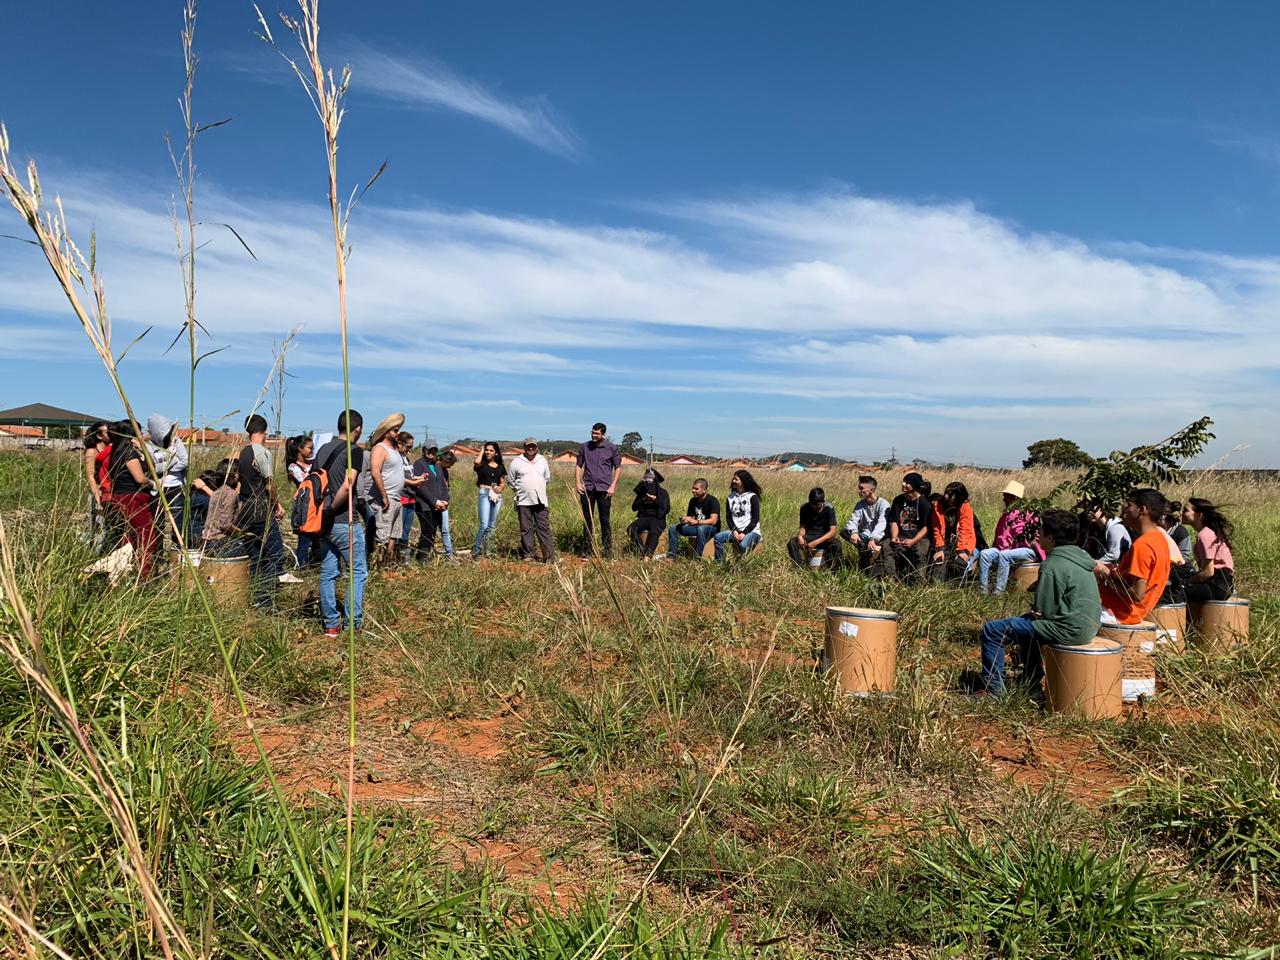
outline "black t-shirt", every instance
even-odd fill
[[[313,464],[313,470],[324,469],[328,476],[328,496],[334,497],[343,485],[346,471],[346,439],[334,438],[322,446],[316,455]],[[351,445],[351,471],[358,473],[362,467],[365,450],[357,445]]]
[[[932,505],[927,497],[921,496],[914,501],[908,501],[906,494],[899,494],[891,503],[888,521],[898,523],[900,539],[913,539],[922,528],[927,528],[932,511]]]
[[[800,526],[805,531],[806,539],[812,541],[825,535],[833,527],[837,525],[837,521],[834,506],[828,503],[824,503],[819,506],[807,502],[800,507]]]
[[[108,474],[110,481],[112,494],[124,496],[139,492],[146,488],[135,481],[127,466],[130,461],[138,461],[145,475],[141,452],[130,442],[117,440],[113,446],[112,454],[108,462]]]
[[[269,477],[264,477],[256,465],[253,445],[247,445],[239,454],[237,462],[240,486],[239,491],[241,500],[265,501],[269,498],[268,491]]]
[[[486,461],[473,465],[476,475],[477,486],[497,486],[502,480],[504,476],[504,469],[500,466],[492,466]]]
[[[697,520],[707,520],[713,515],[718,516],[714,528],[718,532],[721,526],[720,517],[720,505],[718,499],[708,493],[703,500],[699,501],[696,497],[691,497],[686,514]]]

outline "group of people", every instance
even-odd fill
[[[266,419],[255,413],[246,420],[247,443],[238,454],[191,478],[189,454],[172,420],[153,414],[141,436],[130,420],[95,424],[85,435],[85,469],[97,537],[108,546],[125,539],[132,545],[139,574],[149,577],[166,527],[179,547],[200,549],[205,555],[249,558],[254,603],[269,604],[279,583],[302,582],[285,569],[281,520],[292,514],[298,566],[318,566],[320,602],[326,633],[340,633],[344,616],[360,627],[369,565],[433,559],[439,536],[446,561],[457,562],[450,524],[454,455],[428,436],[417,448],[399,413],[382,420],[362,447],[363,417],[352,409],[337,416],[336,432],[317,448],[309,435],[287,439],[285,472],[294,490],[288,499],[277,492]],[[1171,504],[1156,490],[1135,490],[1119,517],[1109,517],[1099,504],[1079,503],[1077,513],[1051,509],[1040,515],[1026,505],[1024,485],[1012,480],[1003,491],[1004,507],[988,544],[963,483],[951,482],[937,495],[919,472],[908,472],[892,502],[879,495],[876,477],[858,477],[858,500],[842,527],[822,487],[811,489],[786,550],[794,563],[810,569],[854,567],[869,576],[915,581],[952,580],[975,582],[981,592],[1003,593],[1015,567],[1040,562],[1034,614],[987,624],[983,631],[983,682],[987,691],[1003,690],[1003,648],[1039,640],[1087,643],[1103,618],[1136,624],[1159,602],[1221,600],[1234,592],[1233,526],[1213,503],[1199,498]],[[695,479],[684,514],[671,522],[672,504],[661,473],[650,466],[635,485],[628,539],[644,560],[676,560],[684,543],[701,559],[710,545],[716,561],[752,553],[763,541],[761,487],[747,469],[734,470],[723,508],[704,478]],[[507,464],[497,442],[485,442],[472,462],[478,524],[470,558],[487,557],[507,494],[515,501],[523,559],[551,562],[557,558],[550,520],[550,468],[536,438],[527,437],[520,455]],[[574,484],[583,525],[583,555],[599,554],[613,556],[612,503],[621,477],[622,457],[598,422],[575,456]],[[346,571],[350,604],[338,604],[336,583]],[[321,511],[322,522],[308,525],[300,502]],[[1033,658],[1025,658],[1031,681],[1037,680]]]
[[[1142,487],[1131,492],[1118,517],[1109,517],[1099,504],[1083,503],[1079,512],[1048,510],[1035,519],[1038,553],[1042,557],[1031,611],[1021,616],[986,622],[981,631],[981,682],[975,692],[983,696],[1004,694],[1006,650],[1016,648],[1023,664],[1022,686],[1034,695],[1043,677],[1041,643],[1079,645],[1092,641],[1103,623],[1131,625],[1142,623],[1159,604],[1226,600],[1234,591],[1233,525],[1211,501],[1193,497],[1184,504],[1168,501],[1159,491]],[[1195,529],[1194,543],[1184,525]]]

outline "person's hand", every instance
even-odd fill
[[[285,515],[285,510],[282,504],[276,503],[274,511],[275,519],[278,520],[282,519]]]
[[[585,495],[587,491],[583,482],[579,481],[576,484],[576,490],[579,495]]]
[[[384,496],[382,502],[382,508],[385,512],[390,510],[390,502],[388,497]]]
[[[945,552],[942,550],[936,550],[933,555],[933,560],[940,562],[945,559]]]
[[[610,486],[607,491],[607,496],[612,497],[615,493],[616,487],[614,486]]]
[[[1034,620],[1038,620],[1043,619],[1043,614],[1038,611],[1033,610],[1026,615],[1029,619]]]
[[[736,531],[733,531],[733,539],[738,542],[742,540],[744,535],[740,532]]]
[[[658,499],[656,494],[645,494],[645,499],[655,501]]]
[[[448,501],[438,500],[436,503],[436,508],[441,511],[447,510],[449,505]]]
[[[881,552],[882,548],[881,544],[876,541],[868,541],[868,547],[872,553],[877,553]]]

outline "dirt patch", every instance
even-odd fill
[[[420,722],[412,727],[410,732],[416,737],[464,756],[483,761],[494,760],[506,754],[510,746],[513,719],[511,714],[487,719],[434,719]]]
[[[1097,744],[1088,738],[1073,736],[1055,736],[1033,733],[1018,738],[1003,732],[977,730],[972,740],[979,757],[990,765],[997,774],[1035,791],[1054,785],[1062,786],[1067,793],[1091,806],[1099,806],[1107,801],[1114,792],[1132,784],[1133,779],[1103,757]]]

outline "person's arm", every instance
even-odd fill
[[[387,456],[386,448],[380,443],[374,446],[371,456],[371,476],[384,510],[390,510],[390,502],[381,475],[381,468]]]
[[[851,543],[855,543],[861,538],[857,528],[861,501],[859,501],[854,507],[847,522],[841,531],[840,536]]]
[[[586,490],[583,478],[585,459],[582,449],[580,448],[577,455],[575,467],[575,489],[580,494],[585,494]]]
[[[817,548],[834,539],[837,533],[838,525],[835,517],[834,508],[828,508],[829,516],[829,523],[828,528],[824,534],[808,544],[810,548]]]
[[[612,452],[613,462],[612,480],[607,492],[610,497],[614,496],[621,474],[621,457],[615,445]]]
[[[87,448],[84,452],[86,476],[89,489],[95,504],[100,508],[102,504],[102,496],[100,487],[97,480],[96,461],[97,452],[95,448]]]
[[[976,534],[972,507],[968,504],[963,504],[960,510],[958,518],[957,555],[967,559],[972,555],[976,546]]]
[[[797,542],[801,548],[807,548],[806,532],[804,518],[805,520],[805,507],[802,506],[800,512],[798,531],[796,538]]]
[[[882,500],[877,502],[875,518],[871,529],[866,538],[871,545],[876,546],[886,537],[888,518],[888,504]]]
[[[749,530],[754,530],[758,528],[761,516],[761,502],[759,496],[753,494],[751,498],[751,505]]]
[[[931,509],[929,529],[938,531],[938,535],[935,539],[933,559],[940,562],[945,558],[945,551],[947,523],[946,516],[940,501]]]
[[[134,458],[127,460],[125,464],[126,468],[134,482],[144,487],[152,486],[152,480],[146,474],[142,466],[140,458]]]
[[[551,474],[548,462],[545,458],[542,458],[539,466],[540,472],[544,480],[549,485],[551,481]]]

